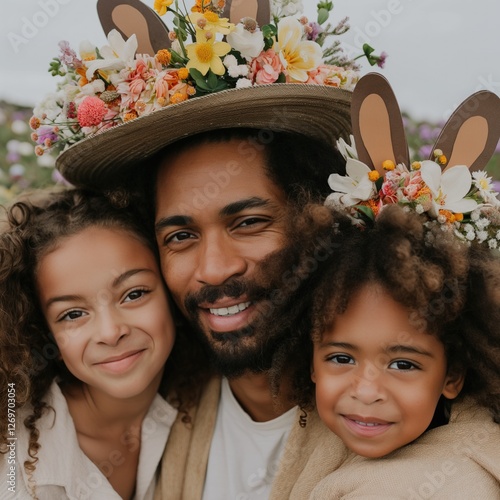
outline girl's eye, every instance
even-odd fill
[[[393,362],[389,365],[389,369],[390,368],[398,370],[408,371],[416,369],[418,369],[417,365],[412,362],[404,360],[398,360]]]
[[[150,293],[150,290],[142,289],[137,289],[132,291],[127,294],[124,300],[124,302],[130,302],[138,300],[145,296],[146,294]]]
[[[354,360],[351,356],[344,354],[334,354],[336,355],[329,356],[327,360],[332,361],[337,364],[354,364]]]
[[[83,311],[79,310],[73,310],[67,312],[63,315],[60,317],[58,321],[74,321],[84,316],[85,314]]]

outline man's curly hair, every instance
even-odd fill
[[[479,404],[490,409],[496,421],[500,423],[500,254],[474,242],[469,245],[457,239],[452,233],[426,227],[425,218],[395,205],[385,207],[376,220],[362,227],[353,224],[352,219],[343,213],[315,204],[309,204],[300,213],[292,214],[288,252],[301,254],[293,268],[295,275],[301,276],[293,303],[297,344],[296,349],[293,400],[304,409],[314,408],[314,385],[309,377],[313,345],[333,323],[336,316],[343,313],[352,297],[363,285],[371,283],[380,285],[395,301],[408,308],[410,320],[415,327],[435,336],[444,344],[449,370],[465,370],[465,384],[460,396],[472,395]],[[262,272],[270,279],[287,271],[279,264],[288,260],[281,257],[268,259]]]
[[[70,237],[91,226],[124,230],[145,244],[157,256],[157,250],[153,230],[144,220],[142,213],[132,199],[125,200],[120,194],[103,195],[79,189],[53,189],[34,192],[13,204],[6,212],[0,231],[0,385],[5,388],[9,382],[16,384],[16,409],[25,409],[29,412],[24,424],[30,433],[29,454],[32,460],[25,463],[26,472],[33,473],[37,461],[38,441],[39,434],[35,423],[48,408],[43,399],[56,376],[62,384],[77,382],[60,359],[56,343],[50,332],[40,307],[36,286],[36,272],[41,259],[57,247],[63,238]],[[182,411],[195,402],[207,376],[204,353],[191,341],[179,313],[172,301],[170,305],[176,323],[177,337],[171,354],[167,362],[160,390],[161,395],[176,394],[174,403]],[[2,418],[0,422],[0,452],[5,453],[7,440],[7,420]],[[7,408],[7,391],[0,391],[0,406]]]

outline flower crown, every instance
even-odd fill
[[[29,124],[33,130],[32,138],[37,144],[35,151],[39,156],[49,149],[60,151],[86,137],[168,106],[198,96],[231,88],[239,88],[277,82],[319,84],[351,90],[359,78],[357,63],[343,54],[339,41],[323,50],[324,41],[331,35],[341,35],[349,29],[346,18],[333,28],[328,24],[324,26],[333,7],[332,2],[319,2],[318,7],[318,22],[309,22],[307,18],[284,14],[296,11],[298,0],[280,0],[272,22],[260,28],[254,19],[244,18],[236,26],[221,16],[225,2],[221,0],[198,0],[190,12],[183,12],[173,0],[155,0],[155,10],[161,15],[169,12],[173,17],[174,29],[168,33],[171,45],[170,49],[161,49],[154,55],[136,54],[138,44],[135,34],[125,41],[117,30],[111,30],[108,35],[108,45],[98,49],[88,42],[81,43],[78,56],[65,41],[60,42],[61,56],[53,59],[49,70],[55,76],[64,77],[57,85],[57,91],[49,95],[35,109]],[[370,63],[382,66],[387,55],[375,56],[371,47],[365,45],[363,50]]]
[[[439,224],[443,231],[452,231],[460,240],[468,243],[475,242],[488,245],[492,249],[500,248],[500,201],[493,187],[492,180],[483,170],[470,173],[468,166],[458,165],[442,173],[442,169],[447,163],[447,158],[440,149],[433,150],[433,160],[414,161],[409,168],[403,164],[395,164],[391,159],[383,162],[384,176],[359,161],[353,137],[350,145],[340,138],[337,144],[340,152],[346,160],[346,176],[331,174],[328,181],[330,187],[334,192],[327,197],[325,204],[347,212],[357,224],[363,225],[374,220],[387,205],[396,204],[427,217],[425,224],[428,228]]]

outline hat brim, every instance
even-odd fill
[[[194,134],[224,128],[250,128],[262,130],[264,134],[280,131],[293,132],[314,138],[334,146],[340,137],[347,138],[351,130],[350,109],[351,92],[328,86],[308,84],[270,84],[238,89],[231,89],[191,99],[178,104],[174,104],[88,137],[73,145],[59,155],[56,161],[56,166],[66,180],[76,186],[83,186],[101,190],[117,186],[135,170],[141,168],[145,160],[163,148]]]

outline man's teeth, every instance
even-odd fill
[[[210,308],[210,313],[211,313],[218,316],[224,316],[233,315],[238,313],[248,308],[251,302],[245,302],[226,308]]]

